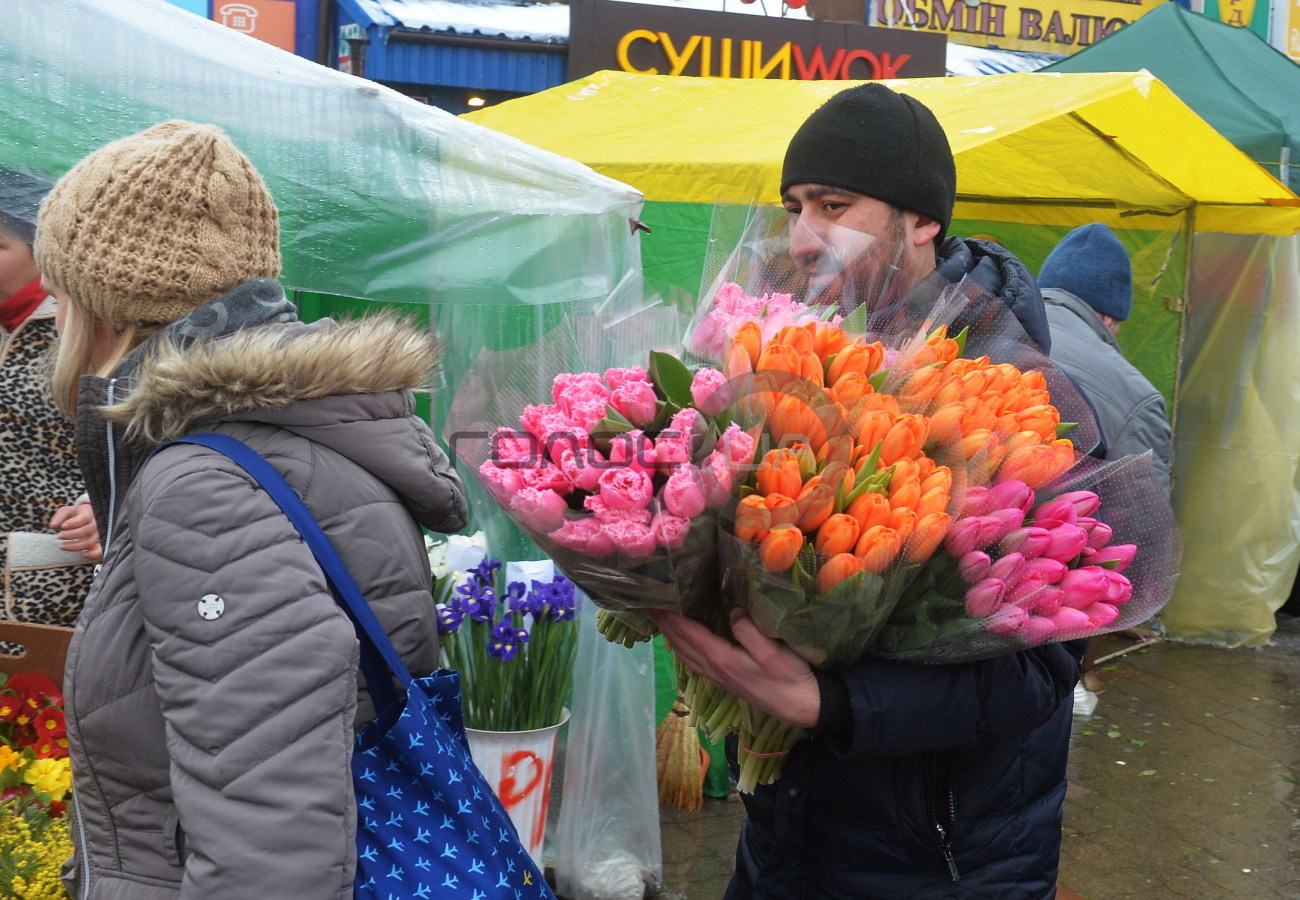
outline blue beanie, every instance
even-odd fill
[[[1040,287],[1064,290],[1083,300],[1098,313],[1122,321],[1130,317],[1132,302],[1132,272],[1129,254],[1109,227],[1100,223],[1092,223],[1075,229],[1068,233],[1051,252],[1043,264],[1038,280]]]

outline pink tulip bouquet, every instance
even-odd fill
[[[652,607],[690,611],[701,617],[719,612],[713,598],[719,583],[716,552],[717,510],[730,502],[735,481],[753,459],[754,439],[730,419],[727,381],[717,369],[702,367],[692,370],[668,353],[653,351],[647,365],[555,375],[550,403],[527,405],[518,416],[519,427],[499,427],[491,437],[489,454],[476,469],[481,482],[510,516],[601,608],[619,615],[601,620],[607,638],[625,642],[653,634],[652,622],[632,611]]]

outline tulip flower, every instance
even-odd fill
[[[560,528],[564,520],[564,513],[568,508],[568,503],[564,498],[553,490],[541,490],[525,487],[515,493],[510,500],[510,510],[525,527],[535,532],[548,533]]]
[[[863,531],[878,525],[887,525],[891,510],[889,502],[886,496],[874,491],[866,491],[851,502],[845,512],[857,519]]]
[[[972,486],[967,489],[964,500],[963,508],[960,517],[964,518],[985,515],[995,507],[992,494],[989,488],[982,486]],[[1006,506],[1008,504],[1001,504],[999,508]]]
[[[700,477],[693,467],[688,466],[677,470],[669,477],[659,494],[664,505],[672,515],[688,519],[698,516],[706,507],[706,499],[702,490]]]
[[[864,568],[878,574],[883,571],[897,558],[902,543],[897,532],[893,529],[886,526],[876,526],[863,532],[860,537],[854,553],[863,559]]]
[[[852,552],[856,545],[862,529],[859,522],[854,516],[842,513],[830,515],[817,531],[815,542],[815,548],[818,553],[828,557],[832,557],[839,554]]]
[[[1022,526],[1024,519],[1024,514],[1019,508],[1007,508],[1005,509],[995,509],[988,514],[987,518],[995,519],[999,524],[998,532],[994,540],[1000,540],[1013,531],[1017,530]]]
[[[840,328],[820,323],[813,330],[813,345],[812,349],[821,359],[826,359],[840,352],[849,343],[849,336]]]
[[[1083,490],[1064,493],[1059,495],[1054,499],[1058,502],[1068,502],[1074,506],[1079,516],[1088,516],[1100,506],[1100,499],[1095,492]]]
[[[1086,519],[1081,519],[1075,522],[1086,530],[1089,536],[1088,547],[1094,549],[1100,549],[1106,546],[1113,536],[1113,529],[1106,523],[1087,518],[1088,525],[1083,524]]]
[[[917,521],[906,546],[905,558],[910,562],[924,562],[938,549],[951,524],[951,517],[942,511],[918,517]]]
[[[797,527],[783,526],[770,530],[760,543],[759,556],[765,567],[772,572],[782,572],[788,570],[793,564],[804,542],[803,534]]]
[[[1014,587],[1010,589],[1006,598],[1007,603],[1017,605],[1025,604],[1029,600],[1038,592],[1048,586],[1046,582],[1038,578],[1022,573],[1021,578]]]
[[[1117,571],[1103,569],[1108,582],[1108,589],[1105,602],[1114,606],[1119,606],[1131,599],[1133,591],[1132,585],[1128,578]]]
[[[1048,585],[1045,585],[1024,602],[1024,607],[1033,615],[1053,617],[1061,610],[1064,592],[1059,588]]]
[[[1070,570],[1065,564],[1057,560],[1044,557],[1027,559],[1024,571],[1024,577],[1030,577],[1048,584],[1058,584],[1061,580]]]
[[[1016,480],[1003,480],[990,489],[995,508],[1017,508],[1027,513],[1033,505],[1035,498],[1033,490],[1024,482]]]
[[[1016,529],[1006,535],[998,544],[998,549],[1004,553],[1019,552],[1027,559],[1033,559],[1041,556],[1050,543],[1050,534],[1046,529],[1032,526]]]
[[[1056,627],[1058,633],[1064,639],[1069,639],[1068,636],[1080,636],[1092,630],[1093,628],[1088,614],[1081,610],[1066,606],[1062,606],[1050,619]]]
[[[884,356],[883,348],[879,343],[867,344],[860,341],[852,341],[837,353],[826,368],[826,384],[834,386],[845,372],[856,372],[866,375],[871,375],[879,368]]]
[[[549,537],[559,545],[592,557],[601,557],[614,552],[614,545],[606,534],[600,522],[593,516],[565,520],[559,528],[550,532]]]
[[[1029,645],[1033,646],[1044,642],[1054,637],[1058,631],[1056,624],[1049,618],[1041,616],[1030,615],[1026,620],[1023,628],[1020,633]]]
[[[1087,545],[1087,534],[1075,525],[1061,524],[1048,529],[1049,538],[1048,544],[1041,555],[1064,562],[1068,562],[1078,556]]]
[[[1033,510],[1033,522],[1038,526],[1051,529],[1055,524],[1064,524],[1075,525],[1078,517],[1074,506],[1066,501],[1055,500],[1043,504]]]
[[[851,435],[837,435],[827,439],[826,443],[817,451],[815,457],[818,464],[823,466],[831,462],[840,462],[847,465],[851,462],[854,445]]]
[[[756,472],[757,491],[763,495],[780,494],[795,498],[803,488],[803,479],[797,454],[790,448],[777,448],[766,453],[760,462]]]
[[[741,540],[752,542],[760,542],[772,527],[772,516],[763,496],[755,493],[741,498],[736,508],[733,532]]]
[[[926,366],[919,369],[909,376],[898,392],[899,401],[905,409],[924,412],[936,395],[942,383],[943,373],[941,368],[934,366]]]
[[[1119,610],[1113,605],[1098,602],[1082,610],[1087,616],[1090,625],[1094,630],[1104,628],[1114,622],[1119,616]]]
[[[708,416],[716,416],[725,410],[732,400],[728,381],[721,371],[703,366],[695,372],[690,388],[695,407]]]
[[[931,435],[942,444],[952,444],[961,440],[964,435],[964,424],[967,418],[967,410],[964,402],[958,401],[945,403],[930,415]]]
[[[996,560],[992,565],[990,571],[990,576],[1006,584],[1014,584],[1019,580],[1026,567],[1026,560],[1020,553],[1011,553]]]
[[[900,544],[908,542],[918,522],[918,517],[914,511],[905,507],[901,507],[891,510],[887,526],[898,533]]]
[[[880,458],[881,464],[887,466],[903,458],[916,456],[924,445],[929,433],[928,421],[924,416],[913,414],[903,414],[896,418],[883,440]]]
[[[973,516],[959,519],[953,524],[944,540],[944,545],[950,556],[960,557],[972,550],[984,549],[998,539],[1002,532],[1003,522],[991,516]]]
[[[921,498],[921,488],[919,479],[914,476],[900,479],[897,470],[889,484],[889,500],[891,508],[916,508]]]
[[[1064,439],[1049,443],[1018,447],[1011,452],[1002,463],[999,471],[1003,479],[1015,479],[1023,481],[1031,488],[1037,489],[1066,471],[1074,462],[1073,444]]]
[[[817,590],[823,593],[827,592],[847,578],[864,570],[864,564],[862,559],[850,553],[841,553],[832,557],[819,569],[817,577]]]
[[[922,486],[923,492],[915,507],[919,519],[932,514],[946,512],[950,500],[949,489],[941,485],[925,490],[923,481]]]
[[[958,563],[959,571],[965,581],[970,585],[980,581],[989,576],[991,569],[991,561],[989,555],[981,551],[972,550],[961,557]]]
[[[1065,595],[1062,601],[1064,605],[1076,609],[1082,609],[1094,603],[1106,600],[1110,583],[1106,575],[1106,570],[1093,566],[1089,566],[1068,571],[1062,578],[1059,584]]]
[[[842,474],[828,468],[829,475],[814,476],[803,488],[796,499],[798,514],[796,523],[800,529],[806,533],[815,532],[834,511],[838,482],[842,480]]]
[[[783,525],[794,525],[798,522],[799,512],[796,501],[793,497],[778,494],[772,494],[764,497],[763,502],[771,514],[771,528],[775,529]]]
[[[994,578],[987,578],[972,586],[965,593],[965,607],[969,616],[976,619],[983,619],[992,615],[997,611],[1006,595],[1006,587],[1004,583]]]
[[[1024,610],[1013,606],[1004,606],[987,619],[984,624],[985,629],[990,633],[1003,636],[1019,635],[1024,629],[1030,617]]]
[[[755,370],[756,372],[769,371],[785,372],[798,377],[802,375],[802,362],[799,352],[794,348],[785,344],[770,342],[761,350]]]
[[[1095,565],[1109,565],[1116,572],[1123,572],[1134,559],[1138,549],[1136,545],[1130,544],[1102,546],[1092,561]]]

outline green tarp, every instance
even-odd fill
[[[1243,151],[1300,194],[1300,67],[1248,29],[1230,26],[1169,2],[1093,45],[1039,71],[1064,73],[1150,71],[1200,116]],[[1286,178],[1279,173],[1285,150],[1293,163]]]

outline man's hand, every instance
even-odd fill
[[[49,527],[57,533],[63,550],[71,552],[81,552],[84,558],[91,561],[99,561],[103,555],[96,523],[90,503],[80,503],[70,506],[59,507],[51,518]]]
[[[739,644],[733,644],[696,621],[679,614],[663,611],[647,611],[660,628],[670,648],[687,668],[736,697],[788,724],[807,729],[817,725],[820,712],[820,692],[814,675],[808,663],[779,641],[765,637],[744,611],[732,612],[732,631]]]

